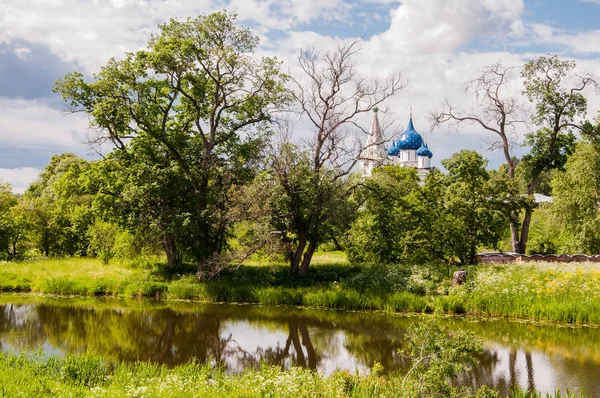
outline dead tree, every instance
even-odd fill
[[[282,231],[281,237],[284,241],[293,235],[296,244],[289,247],[288,254],[292,273],[306,274],[317,246],[327,234],[326,225],[330,219],[334,201],[340,199],[338,187],[343,190],[342,196],[349,195],[347,187],[339,187],[360,159],[360,155],[366,149],[360,136],[368,131],[359,125],[358,119],[360,115],[373,109],[404,87],[399,73],[392,73],[384,79],[368,79],[359,75],[353,59],[359,51],[359,40],[340,44],[335,50],[320,54],[314,51],[301,51],[298,61],[301,75],[292,79],[295,98],[302,118],[307,121],[314,133],[309,141],[299,147],[306,156],[306,180],[313,191],[307,202],[296,185],[290,184],[288,162],[275,173],[290,197],[291,207],[289,211],[289,231]]]
[[[446,100],[441,111],[431,115],[434,127],[444,124],[449,124],[457,127],[465,123],[476,125],[493,134],[494,139],[490,141],[488,151],[501,150],[508,166],[508,178],[514,185],[516,163],[511,153],[511,148],[513,147],[516,127],[526,121],[527,113],[519,98],[513,96],[508,92],[511,85],[516,80],[519,67],[506,67],[499,61],[494,64],[487,66],[482,70],[481,75],[465,84],[465,91],[475,97],[475,107],[470,111],[458,111]],[[511,235],[511,242],[513,251],[519,252],[519,228],[518,211],[514,208],[509,210],[509,216]],[[508,199],[511,203],[518,203],[518,192],[513,188]]]

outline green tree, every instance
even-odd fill
[[[355,195],[357,202],[361,204],[357,218],[348,234],[348,256],[351,261],[361,263],[382,264],[405,263],[421,263],[442,260],[446,254],[446,248],[442,239],[439,221],[443,207],[444,190],[442,178],[437,171],[432,171],[423,187],[420,186],[420,181],[415,169],[395,166],[385,166],[374,170],[373,175],[364,181]]]
[[[92,207],[95,191],[89,191],[89,174],[91,167],[91,163],[72,154],[54,155],[38,179],[30,185],[25,193],[27,211],[30,215],[33,243],[46,255],[86,255],[89,242],[87,235],[87,231],[94,219],[94,213]]]
[[[496,247],[506,225],[507,218],[502,210],[506,199],[504,190],[498,190],[498,185],[491,179],[486,169],[487,161],[477,152],[469,150],[461,150],[448,159],[442,160],[442,164],[448,171],[446,178],[447,183],[445,203],[446,216],[444,220],[446,237],[451,253],[455,254],[463,263],[471,264],[475,263],[478,246]]]
[[[290,145],[289,136],[284,135],[281,145],[275,145],[270,156],[269,173],[272,179],[272,192],[281,192],[284,196],[272,208],[277,210],[270,213],[273,224],[279,226],[279,237],[286,250],[292,273],[306,274],[318,245],[329,239],[332,233],[341,229],[347,201],[355,185],[348,178],[364,149],[348,144],[357,142],[357,133],[367,133],[360,126],[357,120],[362,113],[377,109],[377,105],[396,93],[402,88],[403,84],[398,74],[393,73],[383,81],[366,79],[357,72],[353,60],[359,49],[357,40],[340,45],[335,49],[321,54],[311,51],[302,51],[299,57],[301,76],[293,81],[295,87],[294,94],[299,111],[310,127],[312,134],[307,145],[301,146]]]
[[[535,106],[535,112],[532,117],[532,121],[538,128],[535,132],[529,133],[526,138],[525,144],[531,148],[530,153],[522,157],[523,172],[527,182],[527,194],[531,197],[541,177],[547,172],[558,169],[562,170],[575,145],[575,137],[572,129],[581,129],[583,124],[582,118],[586,115],[587,101],[582,92],[586,87],[595,86],[596,82],[592,76],[575,73],[576,62],[568,60],[561,60],[557,55],[537,57],[526,63],[522,71],[525,89],[524,94]],[[518,252],[524,253],[526,250],[534,204],[531,198],[525,210],[521,228]]]
[[[9,184],[0,183],[0,253],[10,255],[10,251],[9,247],[11,242],[12,224],[12,208],[17,205],[18,201],[13,193]]]
[[[260,59],[253,54],[258,44],[258,38],[247,28],[236,25],[236,17],[220,12],[183,21],[173,20],[159,26],[159,33],[151,38],[146,50],[126,54],[123,60],[110,60],[94,78],[94,82],[86,82],[80,73],[72,73],[57,82],[56,89],[70,105],[72,111],[83,111],[90,115],[97,134],[90,144],[112,143],[114,147],[102,168],[104,175],[98,201],[113,212],[118,221],[133,233],[152,233],[161,239],[170,267],[174,267],[185,254],[199,263],[199,272],[210,257],[226,249],[232,221],[228,218],[232,188],[245,183],[252,177],[260,147],[274,112],[287,103],[290,96],[284,86],[287,77],[280,72],[280,63],[274,58],[264,57]]]
[[[348,181],[340,178],[333,178],[323,169],[316,174],[321,177],[316,180],[310,152],[286,141],[273,146],[266,156],[267,169],[254,180],[252,185],[243,190],[242,200],[239,206],[247,210],[246,219],[254,222],[247,235],[256,241],[246,246],[251,247],[267,246],[272,251],[277,250],[282,251],[289,262],[291,273],[306,273],[312,256],[318,244],[330,238],[334,233],[338,233],[351,220],[353,213],[352,204],[348,199]],[[312,207],[318,202],[319,217],[316,224]],[[311,236],[314,243],[308,242]],[[303,254],[307,260],[303,262]],[[305,265],[301,270],[301,262]]]
[[[95,251],[104,264],[108,264],[110,260],[115,256],[115,249],[117,240],[118,230],[115,224],[97,219],[96,222],[90,227],[88,231],[90,242],[90,249]]]
[[[551,209],[555,215],[565,223],[566,230],[570,236],[569,249],[586,253],[593,254],[600,252],[600,213],[599,209],[600,187],[600,154],[593,144],[588,142],[580,142],[567,162],[565,171],[559,174],[552,182],[554,195]]]
[[[9,214],[8,226],[9,234],[9,242],[12,258],[17,257],[18,253],[18,248],[24,248],[27,241],[28,235],[32,227],[32,214],[30,205],[30,201],[20,198],[17,204],[11,207]]]

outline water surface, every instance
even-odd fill
[[[406,372],[410,364],[398,352],[402,347],[405,330],[410,325],[424,318],[416,316],[397,316],[368,312],[347,312],[287,307],[133,301],[110,299],[73,299],[43,298],[32,296],[0,295],[0,343],[2,350],[14,352],[39,350],[54,354],[93,352],[113,361],[151,361],[172,366],[194,360],[223,365],[228,372],[235,373],[264,362],[282,367],[301,366],[329,373],[339,369],[367,372],[375,362],[380,362],[388,373]],[[600,328],[576,328],[499,320],[477,320],[465,318],[447,318],[442,321],[450,330],[471,330],[484,340],[485,350],[478,366],[457,380],[458,384],[476,387],[485,384],[505,394],[514,387],[550,392],[560,388],[600,396]]]

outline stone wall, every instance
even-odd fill
[[[600,262],[600,255],[592,255],[590,256],[581,254],[569,255],[571,254],[551,255],[519,255],[512,253],[481,253],[477,255],[478,263],[511,263],[540,262]]]

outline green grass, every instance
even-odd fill
[[[567,323],[600,324],[600,263],[532,263],[526,264],[489,265],[475,269],[468,284],[450,290],[450,295],[439,298],[436,302],[436,308],[442,312],[452,311],[491,316],[500,316]]]
[[[328,377],[320,373],[296,367],[285,371],[275,367],[264,366],[235,375],[227,375],[221,369],[193,362],[172,368],[144,362],[111,364],[96,356],[87,355],[56,357],[47,357],[41,354],[17,355],[0,353],[0,396],[7,397],[25,396],[31,397],[217,397],[416,397],[414,389],[401,388],[402,378],[395,376],[381,376],[375,367],[369,376],[337,371]],[[517,391],[511,396],[520,397],[537,397],[541,395]],[[498,397],[492,390],[486,389],[487,394],[477,395],[484,397]],[[556,393],[552,397],[574,397],[577,395]]]
[[[394,386],[391,382],[376,376],[361,377],[343,372],[329,378],[308,370],[297,368],[284,371],[274,367],[264,367],[240,375],[228,376],[220,369],[195,363],[191,363],[170,369],[163,366],[147,363],[107,365],[101,358],[90,356],[45,357],[40,355],[24,356],[0,354],[0,396],[54,397],[58,396],[99,397],[247,397],[372,397],[379,396],[378,392],[394,392]]]
[[[285,264],[260,265],[251,262],[238,268],[225,270],[217,279],[206,282],[198,282],[194,275],[180,275],[164,272],[164,268],[151,261],[141,266],[135,264],[115,262],[105,266],[97,259],[73,258],[0,263],[0,292],[28,292],[48,294],[90,296],[147,297],[174,300],[192,300],[208,302],[240,302],[273,305],[313,306],[340,309],[380,310],[392,312],[407,311],[425,313],[431,312],[521,318],[536,320],[584,324],[600,324],[600,263],[480,265],[471,269],[468,284],[458,287],[450,287],[448,278],[441,277],[442,272],[423,267],[409,268],[400,266],[382,267],[361,267],[348,264],[343,253],[318,253],[307,277],[291,276]]]

